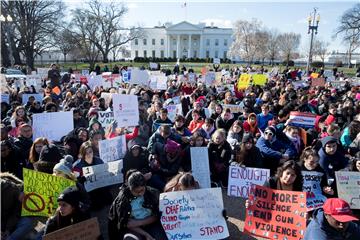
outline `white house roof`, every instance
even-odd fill
[[[203,29],[204,28],[197,25],[192,24],[186,21],[183,21],[177,24],[173,25],[172,25],[166,28],[166,30],[171,30],[169,31],[176,30],[174,31],[178,30],[182,31],[183,30],[193,30],[198,31]]]

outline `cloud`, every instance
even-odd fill
[[[231,20],[222,19],[214,18],[207,18],[209,19],[204,19],[199,22],[201,22],[206,24],[206,26],[211,26],[212,22],[214,26],[218,27],[222,27],[229,28],[233,27],[233,24]]]

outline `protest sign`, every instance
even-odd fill
[[[73,111],[67,112],[57,112],[45,113],[33,114],[33,140],[39,137],[44,137],[49,140],[60,141],[60,139],[74,129],[73,118]]]
[[[182,112],[182,105],[180,104],[175,104],[173,105],[167,105],[166,108],[168,111],[168,117],[173,123],[175,120],[176,115],[183,115]]]
[[[49,69],[47,68],[37,68],[37,74],[41,76],[42,78],[46,77],[47,78],[48,77],[48,73]]]
[[[267,80],[267,75],[263,74],[253,74],[252,77],[254,86],[255,85],[264,86],[266,84]]]
[[[191,157],[192,173],[195,179],[199,182],[200,188],[211,188],[210,173],[209,162],[208,151],[207,147],[191,147],[190,149]]]
[[[128,83],[130,80],[130,73],[128,71],[124,70],[121,72],[122,77],[122,81],[125,83]]]
[[[246,167],[230,166],[229,171],[228,191],[227,192],[228,196],[232,196],[239,197],[248,198],[250,190],[253,185],[262,185],[269,179],[270,175],[270,170],[268,169],[252,168]]]
[[[137,126],[139,123],[139,116],[138,101],[138,97],[135,95],[114,94],[112,95],[113,99],[113,104],[114,118],[117,122],[119,127]]]
[[[131,76],[130,83],[132,84],[136,84],[146,86],[150,85],[149,84],[149,75],[147,71],[146,70],[134,69],[131,72]]]
[[[349,203],[351,209],[360,209],[360,172],[336,171],[338,172],[335,172],[337,189],[339,198],[343,199]]]
[[[338,89],[345,86],[347,82],[346,81],[342,81],[336,80],[337,81],[333,80],[335,81],[331,81],[331,86],[336,88]]]
[[[42,103],[43,98],[43,94],[37,93],[39,94],[22,94],[22,103],[23,105],[27,103],[29,98],[32,97],[36,98],[35,99],[35,101],[37,101],[41,103]]]
[[[154,70],[158,69],[158,64],[153,62],[150,62],[149,65],[150,69],[156,69]]]
[[[315,79],[313,78],[318,78],[319,77],[319,73],[311,73],[310,78]]]
[[[193,73],[189,73],[188,75],[188,79],[190,83],[195,83],[196,81],[196,75]]]
[[[201,189],[186,191],[167,192],[160,194],[160,211],[162,212],[161,221],[163,227],[169,240],[184,239],[194,239],[198,240],[205,239],[223,239],[229,236],[229,232],[224,218],[222,215],[223,207],[222,193],[220,188],[210,188],[206,189]]]
[[[26,86],[31,87],[29,86],[34,86],[37,90],[41,88],[42,80],[42,79],[41,75],[28,75],[26,78]]]
[[[211,72],[207,72],[205,75],[205,84],[208,86],[210,86],[214,84],[215,82],[216,77],[215,72],[209,71]]]
[[[244,231],[249,234],[270,239],[281,239],[294,240],[303,239],[306,227],[306,220],[305,216],[306,210],[306,194],[302,192],[286,191],[275,190],[261,186],[255,185],[250,192],[249,199],[249,206],[246,211]]]
[[[101,74],[102,78],[102,86],[105,88],[109,88],[113,87],[113,83],[112,72],[105,72]]]
[[[223,109],[229,108],[231,111],[231,113],[239,113],[243,111],[243,109],[240,105],[230,104],[222,104]]]
[[[240,90],[241,89],[245,89],[249,86],[250,82],[251,75],[249,74],[241,74],[237,84],[237,88]]]
[[[166,90],[167,88],[167,77],[164,75],[151,75],[150,78],[150,82],[149,86],[151,89],[158,90]]]
[[[56,210],[58,206],[57,199],[61,192],[68,187],[73,186],[76,184],[74,181],[61,177],[54,176],[50,174],[40,172],[24,168],[23,167],[24,190],[24,197],[22,205],[22,216],[43,216],[47,217],[53,214]]]
[[[97,165],[86,167],[83,168],[84,177],[86,178],[86,182],[84,184],[86,191],[89,192],[95,189],[116,184],[119,184],[123,182],[123,175],[122,171],[123,167],[123,162],[124,161],[120,160],[119,161],[115,161]]]
[[[213,60],[213,64],[220,64],[220,58],[214,58]]]
[[[122,159],[124,156],[126,152],[126,141],[125,136],[124,134],[110,139],[107,139],[99,141],[99,153],[100,157],[104,162],[108,162]]]
[[[206,75],[207,71],[207,70],[206,66],[205,66],[201,68],[201,75],[204,76]]]
[[[325,86],[325,82],[326,83],[324,78],[313,78],[311,81],[311,85],[312,87],[321,86],[321,87]]]
[[[215,75],[215,85],[217,85],[217,86],[222,84],[222,73],[220,72],[216,72]]]
[[[78,239],[85,240],[97,240],[100,235],[101,235],[100,231],[99,224],[96,217],[83,221],[69,226],[48,234],[44,235],[42,239],[45,240],[80,240]]]
[[[322,193],[322,189],[320,184],[324,173],[313,171],[302,171],[303,179],[304,179],[303,186],[303,191],[306,192],[307,200],[306,198],[307,211],[311,211],[318,208],[321,208],[326,200],[326,198]]]
[[[314,128],[316,119],[316,115],[311,113],[303,112],[297,112],[293,111],[291,112],[290,113],[290,117],[291,121],[289,124],[289,125],[303,128],[307,129],[310,128]]]
[[[101,98],[104,98],[105,102],[105,107],[108,108],[112,99],[112,93],[102,92],[101,94]]]
[[[9,104],[10,102],[10,95],[8,94],[1,94],[1,102],[4,102]]]
[[[85,76],[85,75],[89,75],[89,73],[90,73],[88,69],[82,69],[81,74]]]
[[[102,86],[103,82],[102,77],[101,75],[90,75],[90,78],[88,80],[88,86],[93,90],[97,87],[98,87]]]
[[[112,111],[99,111],[98,114],[98,120],[102,127],[105,129],[112,123],[114,119],[114,115]]]

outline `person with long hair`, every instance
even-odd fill
[[[262,168],[263,166],[263,159],[259,149],[255,146],[254,139],[254,138],[251,134],[247,133],[245,133],[241,141],[240,148],[236,151],[235,152],[235,157],[233,161],[232,160],[231,165],[235,165],[249,167],[258,168]]]
[[[227,140],[233,149],[235,149],[239,148],[243,135],[243,125],[241,121],[239,120],[235,120],[228,132],[227,136]]]
[[[33,169],[33,164],[39,160],[40,154],[41,151],[44,145],[49,145],[49,143],[47,139],[43,137],[36,138],[32,145],[30,149],[29,157],[28,160],[27,167]]]
[[[16,125],[16,121],[19,119],[21,119],[21,122],[26,123],[29,125],[31,125],[31,121],[29,117],[27,115],[26,110],[24,106],[17,106],[10,119],[11,125],[13,127],[17,127]]]
[[[165,184],[164,192],[179,191],[191,190],[200,188],[198,181],[196,181],[194,177],[191,173],[187,172],[181,172],[179,173],[167,182],[166,186]]]

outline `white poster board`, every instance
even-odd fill
[[[99,111],[98,114],[98,120],[102,127],[105,129],[112,123],[114,119],[114,115],[112,111]]]
[[[209,161],[208,152],[208,148],[206,147],[192,147],[190,148],[191,158],[192,172],[195,179],[199,182],[200,188],[210,188],[211,186],[210,173]]]
[[[4,102],[9,104],[10,102],[10,95],[8,94],[1,94],[1,102]]]
[[[173,123],[175,120],[176,115],[183,115],[182,112],[182,106],[181,104],[177,104],[175,105],[167,105],[166,108],[168,111],[168,117]]]
[[[164,75],[152,75],[151,74],[150,79],[149,87],[154,90],[166,90],[167,88],[167,77]]]
[[[125,135],[121,135],[116,137],[99,141],[99,154],[101,159],[105,162],[109,162],[119,160],[123,158],[126,152],[126,142]]]
[[[210,86],[214,84],[215,84],[216,77],[216,73],[214,72],[207,72],[205,76],[205,82],[206,86]]]
[[[229,166],[229,170],[228,193],[227,191],[228,196],[233,196],[237,197],[248,198],[252,185],[262,185],[269,179],[270,175],[270,169],[252,168],[247,167]]]
[[[306,192],[307,194],[306,202],[307,206],[307,211],[311,211],[318,208],[321,208],[325,202],[327,198],[322,194],[321,181],[324,174],[324,173],[313,171],[302,171],[303,179],[303,192]]]
[[[73,111],[67,112],[61,112],[41,113],[33,115],[33,140],[39,137],[44,137],[49,140],[60,141],[60,139],[74,129],[73,118]]]
[[[90,75],[90,77],[88,79],[88,86],[92,89],[90,90],[94,90],[97,86],[98,87],[102,86],[103,82],[102,76],[100,75]]]
[[[112,95],[113,99],[113,104],[114,118],[117,122],[118,123],[118,127],[122,127],[137,126],[139,122],[138,96],[134,95],[114,94]]]
[[[23,105],[27,103],[29,98],[32,96],[36,99],[34,100],[37,101],[41,103],[42,103],[43,98],[43,94],[22,94],[22,103]]]
[[[360,209],[360,172],[336,171],[338,172],[335,172],[336,178],[337,189],[339,198],[343,199],[349,203],[351,209]]]
[[[130,82],[131,84],[135,84],[147,86],[149,85],[149,75],[148,71],[144,70],[137,69],[133,69],[131,72],[131,77]]]
[[[226,222],[222,214],[224,208],[222,196],[221,188],[209,188],[207,189],[202,189],[186,191],[167,192],[160,194],[160,200],[159,207],[162,214],[161,219],[161,223],[166,233],[168,239],[193,239],[200,240],[204,239],[208,240],[213,239],[223,239],[229,236],[229,233]]]
[[[86,181],[84,184],[86,191],[89,192],[95,189],[116,184],[119,184],[123,182],[123,175],[122,170],[123,166],[123,162],[124,161],[120,160],[118,161],[110,162],[106,163],[82,168],[83,172],[85,179],[86,177]]]

